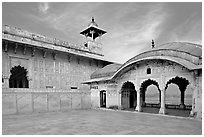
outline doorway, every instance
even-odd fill
[[[106,105],[106,91],[104,90],[102,91],[100,91],[100,107],[104,107],[105,109]]]
[[[135,87],[133,83],[131,82],[127,82],[129,81],[125,82],[122,86],[121,91],[121,105],[122,109],[125,109],[132,110],[130,109],[134,110],[136,106],[136,97],[137,99],[136,94]]]

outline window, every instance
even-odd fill
[[[151,68],[147,68],[147,74],[151,74]]]
[[[71,89],[79,89],[76,87],[71,87]]]

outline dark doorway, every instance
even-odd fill
[[[100,91],[100,107],[106,107],[106,91],[104,90],[102,91]]]
[[[16,66],[12,68],[10,72],[11,72],[11,75],[9,79],[9,88],[28,88],[29,86],[27,77],[27,73],[26,69],[22,68],[24,67],[18,66]]]
[[[136,94],[135,87],[133,83],[129,82],[125,82],[122,87],[121,90],[121,105],[122,109],[130,109],[132,108],[134,110],[136,106],[136,97],[137,99]]]

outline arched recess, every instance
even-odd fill
[[[180,107],[181,109],[185,109],[185,92],[187,87],[190,83],[187,79],[182,77],[177,76],[171,79],[166,83],[165,90],[166,91],[170,83],[171,84],[176,84],[178,87],[180,91]]]
[[[11,74],[9,80],[9,88],[29,88],[29,85],[27,73],[28,73],[26,69],[25,68],[20,66],[20,65],[16,66],[15,66],[11,68],[10,72]]]
[[[158,95],[159,100],[159,104],[156,104],[156,107],[160,107],[161,99],[161,91],[159,87],[159,85],[157,81],[150,79],[146,79],[148,80],[143,81],[140,87],[140,91],[142,99],[141,98],[142,102],[142,107],[145,107],[146,105],[145,99],[147,88],[148,87],[151,85],[155,85],[157,88],[159,92],[159,97]]]
[[[121,88],[121,105],[122,109],[124,109],[135,108],[136,106],[136,102],[137,96],[134,84],[132,82],[126,81],[128,82],[124,82]]]

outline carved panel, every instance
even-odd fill
[[[39,66],[40,72],[43,72],[44,70],[44,61],[43,60],[39,60]]]
[[[28,67],[29,63],[28,59],[16,57],[10,57],[10,65],[11,63],[10,69],[13,67],[20,65],[22,67],[23,67],[28,70]]]
[[[59,73],[59,62],[57,60],[55,63],[55,72],[58,73]]]
[[[44,76],[41,72],[39,76],[40,78],[40,88],[44,88]]]
[[[38,62],[37,58],[34,58],[34,71],[38,71]]]

